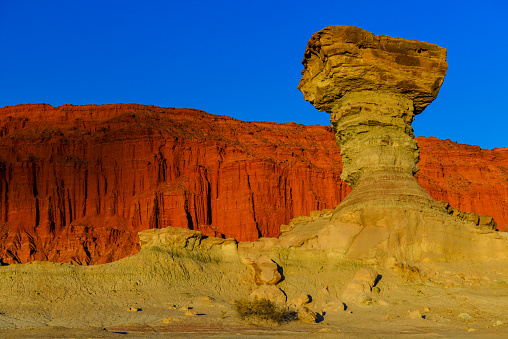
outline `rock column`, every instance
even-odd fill
[[[344,26],[332,26],[314,34],[305,51],[303,76],[299,85],[304,97],[320,110],[330,113],[338,144],[341,148],[343,171],[341,178],[352,186],[353,190],[339,206],[337,210],[358,209],[370,204],[382,207],[410,205],[419,208],[430,208],[444,212],[442,206],[438,204],[422,189],[413,176],[418,170],[419,151],[411,125],[415,115],[420,113],[436,97],[445,75],[447,67],[445,49],[428,43],[374,35],[359,28]]]

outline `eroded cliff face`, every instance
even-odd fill
[[[418,143],[421,150],[419,166],[421,170],[414,176],[422,187],[436,200],[449,201],[451,206],[467,212],[473,212],[494,217],[500,231],[508,231],[508,148],[488,150],[475,146],[455,143],[449,140],[441,140],[433,137],[427,138],[417,137]]]
[[[135,253],[139,250],[137,232],[148,228],[179,227],[202,231],[204,235],[235,238],[244,241],[280,235],[279,226],[295,216],[308,214],[313,210],[336,207],[351,189],[340,178],[342,168],[340,154],[330,127],[243,121],[208,114],[199,110],[164,108],[130,104],[51,107],[43,104],[0,107],[0,258],[7,263],[45,260],[89,264],[110,262]],[[418,138],[421,151],[417,179],[435,200],[448,200],[454,208],[494,216],[501,230],[507,230],[508,188],[508,150],[486,150],[432,138]]]
[[[240,241],[278,236],[280,225],[295,215],[308,213],[312,210],[332,207],[347,194],[347,185],[339,180],[341,169],[339,151],[334,143],[330,128],[321,126],[301,126],[296,124],[248,123],[225,117],[209,115],[203,111],[135,105],[73,106],[53,107],[41,104],[0,108],[1,126],[0,160],[2,165],[0,175],[1,257],[7,263],[46,260],[82,263],[104,263],[138,252],[137,232],[148,228],[179,227],[202,231],[205,235],[233,237]]]

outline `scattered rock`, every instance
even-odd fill
[[[384,306],[388,306],[389,304],[389,302],[383,299],[379,299],[377,302],[378,305]]]
[[[138,312],[143,310],[140,308],[134,307],[130,307],[129,309],[128,307],[128,311],[134,312]]]
[[[296,306],[296,307],[300,307],[310,303],[311,299],[309,295],[305,294],[302,294],[293,300],[292,304]]]
[[[504,324],[505,323],[499,320],[497,320],[496,323],[493,324],[493,326],[499,326]]]
[[[353,279],[353,281],[354,281],[367,284],[370,288],[374,287],[377,281],[378,275],[378,274],[374,269],[370,268],[361,268],[355,275]]]
[[[473,319],[469,314],[465,313],[461,313],[457,316],[460,318],[465,319]]]
[[[180,311],[184,311],[184,312],[189,310],[193,308],[188,306],[187,306],[183,306],[179,308]]]
[[[391,320],[395,319],[400,318],[400,316],[396,314],[388,314],[386,315],[381,319],[386,320]]]
[[[284,304],[287,300],[286,296],[283,291],[275,286],[271,285],[261,285],[250,294],[249,298],[252,299],[258,298],[260,299],[264,298],[269,300],[278,304]]]
[[[171,304],[167,307],[170,309],[177,309],[177,305],[173,304]]]
[[[409,311],[409,313],[408,314],[410,319],[423,319],[425,318],[421,315],[420,311],[416,310],[417,311]]]
[[[342,294],[343,298],[348,301],[366,305],[372,304],[372,288],[377,282],[378,276],[377,272],[370,268],[361,268],[355,275],[352,281],[347,284],[345,289]]]
[[[424,312],[430,312],[431,310],[428,306],[424,306],[423,309]]]
[[[373,300],[369,295],[365,294],[360,296],[357,298],[357,303],[363,305],[371,305],[373,302]]]
[[[297,309],[298,319],[303,322],[315,323],[317,320],[317,314],[311,310],[306,307],[300,307]]]
[[[323,305],[323,308],[325,312],[342,312],[347,310],[347,305],[341,301],[335,300],[333,301],[331,301]]]
[[[252,280],[254,284],[259,285],[274,285],[281,281],[281,275],[279,272],[279,266],[274,262],[267,256],[263,256],[259,258],[242,258],[242,262],[247,265],[252,269]]]
[[[188,310],[185,312],[185,316],[197,316],[197,312],[196,311]]]
[[[323,296],[329,296],[330,294],[330,293],[327,287],[325,287],[318,291],[319,294]]]
[[[202,297],[201,300],[207,302],[213,302],[214,300],[214,299],[208,296],[204,296],[206,297]]]

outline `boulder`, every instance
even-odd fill
[[[306,307],[299,307],[297,310],[298,319],[303,322],[314,323],[316,322],[318,318],[316,313]]]
[[[307,294],[302,294],[292,301],[292,304],[296,306],[297,307],[301,307],[311,302],[311,299],[309,295]]]
[[[275,286],[271,285],[260,285],[250,293],[249,297],[252,301],[257,298],[260,299],[267,299],[277,304],[282,305],[286,303],[287,298],[284,292],[280,289]]]
[[[263,256],[258,258],[242,258],[242,262],[250,267],[252,275],[251,279],[254,284],[259,285],[275,285],[281,281],[281,275],[279,272],[279,266],[274,262],[267,256]]]
[[[446,49],[426,42],[414,41],[382,35],[375,35],[360,28],[356,27],[338,25],[326,27],[313,35],[307,46],[303,60],[304,70],[299,86],[304,95],[305,100],[309,101],[319,110],[331,113],[336,111],[338,100],[353,92],[371,91],[375,93],[390,93],[407,98],[414,103],[415,114],[419,113],[436,98],[447,71]]]

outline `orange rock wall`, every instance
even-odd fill
[[[419,166],[420,170],[415,177],[421,185],[434,199],[448,201],[452,207],[468,212],[473,212],[494,217],[498,225],[498,229],[502,231],[508,231],[508,148],[488,150],[475,146],[455,143],[449,140],[442,140],[432,137],[428,138],[418,137],[418,144],[421,150]]]
[[[241,121],[196,110],[166,108],[129,104],[52,107],[44,104],[0,107],[0,258],[7,263],[47,260],[85,264],[105,263],[133,254],[139,250],[137,232],[147,228],[179,227],[201,230],[205,235],[233,237],[240,241],[254,240],[260,237],[273,237],[279,235],[279,225],[298,215],[308,215],[311,210],[335,207],[351,189],[339,179],[342,168],[340,154],[330,127]],[[434,198],[447,200],[456,208],[494,216],[501,229],[507,230],[508,222],[505,211],[508,205],[508,149],[490,151],[432,138],[418,138],[422,151],[418,180]]]

